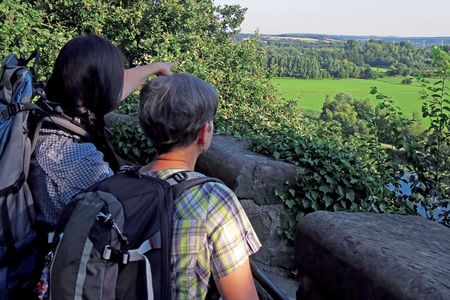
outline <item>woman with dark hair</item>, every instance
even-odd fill
[[[45,90],[48,101],[54,105],[59,106],[64,114],[70,119],[88,132],[91,138],[88,140],[68,132],[56,125],[51,125],[41,129],[30,167],[30,184],[36,205],[38,223],[51,228],[55,226],[64,207],[75,194],[96,182],[112,175],[119,165],[116,157],[110,146],[105,133],[105,127],[104,116],[118,106],[119,103],[144,82],[151,75],[169,75],[174,63],[154,63],[130,69],[125,69],[125,58],[121,51],[108,40],[94,35],[83,35],[75,38],[68,42],[61,50],[56,60],[52,74],[46,86]]]

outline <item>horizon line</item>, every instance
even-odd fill
[[[365,34],[367,35],[359,34],[337,34],[315,33],[307,33],[297,32],[275,33],[266,33],[258,32],[259,35],[309,35],[336,36],[340,36],[345,37],[343,36],[362,37],[372,37],[393,38],[405,38],[403,39],[412,38],[444,38],[449,39],[450,35],[448,36],[441,36],[437,35],[429,36],[418,36],[420,35],[414,36],[410,35],[406,36],[396,35],[383,35]],[[242,32],[239,33],[243,34],[248,34],[250,35],[255,34],[256,31],[252,33]]]

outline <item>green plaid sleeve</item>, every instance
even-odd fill
[[[239,201],[233,192],[228,188],[222,184],[214,183],[214,187],[211,191],[207,221],[208,243],[210,244],[211,254],[211,272],[214,278],[217,279],[227,276],[243,263],[245,259],[257,251],[261,246],[259,239],[254,231],[248,218]]]

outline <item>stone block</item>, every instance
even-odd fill
[[[249,143],[230,136],[215,136],[210,149],[199,157],[196,167],[198,171],[208,175],[217,177],[224,181],[236,194],[238,198],[253,199],[258,205],[277,204],[281,202],[275,197],[275,190],[286,191],[287,189],[286,181],[293,183],[296,181],[296,169],[293,165],[251,152],[249,149]]]
[[[383,214],[315,212],[304,217],[298,224],[295,245],[295,261],[300,270],[311,278],[313,290],[302,294],[311,295],[307,299],[450,299],[450,229],[417,216],[391,215]]]

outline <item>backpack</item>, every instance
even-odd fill
[[[171,299],[170,259],[171,255],[171,234],[174,200],[185,190],[209,181],[222,182],[218,179],[207,177],[193,178],[192,172],[179,172],[165,180],[140,174],[137,169],[133,168],[121,172],[94,185],[74,197],[73,201],[66,206],[56,232],[56,240],[41,277],[41,299],[55,299],[59,300],[82,299]]]
[[[32,276],[36,269],[37,263],[38,233],[35,227],[36,219],[32,196],[27,181],[30,161],[41,126],[46,123],[50,122],[84,137],[89,135],[86,131],[60,115],[51,115],[31,102],[35,95],[44,96],[43,91],[36,83],[35,78],[39,56],[37,51],[26,60],[11,54],[6,58],[1,67],[0,78],[0,212],[1,216],[0,227],[0,291],[0,300],[6,299],[27,298],[30,285],[33,281]],[[30,69],[26,65],[34,58],[34,67]]]
[[[7,57],[2,66],[0,82],[0,206],[1,213],[0,232],[0,291],[0,299],[7,299],[20,297],[17,292],[21,292],[30,282],[29,274],[33,272],[36,261],[35,250],[36,233],[32,228],[35,218],[31,193],[26,181],[31,153],[31,143],[28,137],[28,113],[36,107],[31,102],[33,94],[33,78],[30,69],[24,66],[26,62],[21,63],[15,55],[11,54]]]

